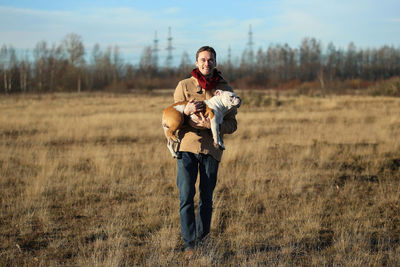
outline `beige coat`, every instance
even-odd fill
[[[212,137],[211,130],[208,129],[204,130],[199,130],[192,127],[185,123],[178,135],[181,140],[179,151],[191,152],[196,154],[200,153],[212,155],[216,160],[221,161],[222,155],[222,151],[213,146],[214,141]],[[181,101],[187,101],[194,99],[201,101],[208,99],[212,97],[212,92],[206,91],[200,87],[196,78],[190,76],[190,78],[180,81],[177,86],[174,93],[174,99],[175,103]],[[223,134],[230,134],[236,131],[237,127],[237,122],[235,116],[238,110],[234,109],[226,115],[223,122],[220,127],[221,138]],[[215,89],[230,91],[234,91],[225,80],[221,80]]]

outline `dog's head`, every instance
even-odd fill
[[[241,99],[233,92],[220,90],[216,90],[215,92],[215,96],[218,96],[221,100],[223,102],[224,106],[230,109],[230,108],[234,107],[239,108],[241,104]]]

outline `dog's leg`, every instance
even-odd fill
[[[171,136],[170,129],[165,125],[163,125],[164,132],[167,139],[167,147],[169,150],[172,156],[172,157],[177,158],[177,154],[175,150],[174,151],[174,146],[175,140],[174,140],[169,136]],[[178,143],[179,142],[181,141],[174,136]]]
[[[170,111],[169,112],[167,117],[165,113],[163,114],[162,123],[162,127],[163,125],[165,135],[167,139],[170,138],[175,142],[180,142],[175,135],[176,132],[181,126],[183,124],[184,118],[183,114],[173,108],[172,108],[168,110]]]
[[[173,158],[177,158],[177,154],[175,150],[174,149],[174,144],[175,142],[171,139],[169,137],[167,146],[170,151],[171,154]]]
[[[219,129],[219,125],[217,122],[217,121],[216,117],[215,117],[211,119],[211,129],[214,142],[214,147],[217,148],[222,149],[220,150],[225,150],[225,147],[223,143],[221,138],[220,137]]]

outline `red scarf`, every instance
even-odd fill
[[[208,79],[205,77],[203,75],[198,68],[192,70],[191,75],[197,79],[201,88],[205,89],[206,91],[214,89],[222,78],[220,75],[220,72],[215,69],[213,71],[213,75]]]

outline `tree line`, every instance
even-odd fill
[[[179,65],[175,66],[160,66],[157,54],[150,46],[144,48],[139,62],[135,64],[124,62],[118,46],[108,47],[104,50],[97,43],[92,49],[90,55],[87,55],[81,36],[72,33],[67,35],[59,44],[48,45],[45,41],[38,42],[33,50],[19,53],[12,46],[2,45],[0,52],[0,91],[6,94],[11,93],[28,92],[95,91],[166,88],[174,88],[178,80],[187,77],[194,66],[194,58],[190,57],[187,52],[183,52]],[[274,88],[284,86],[288,87],[307,82],[316,82],[323,88],[339,82],[350,80],[373,82],[379,80],[383,80],[400,75],[400,47],[385,45],[379,48],[358,49],[354,43],[350,43],[346,49],[336,47],[333,43],[329,43],[325,50],[320,42],[314,38],[304,38],[299,47],[293,48],[286,44],[272,44],[265,50],[261,48],[255,51],[249,48],[245,49],[241,55],[232,58],[230,50],[228,58],[222,60],[218,57],[218,67],[222,72],[224,77],[235,86],[243,89],[250,88]]]

